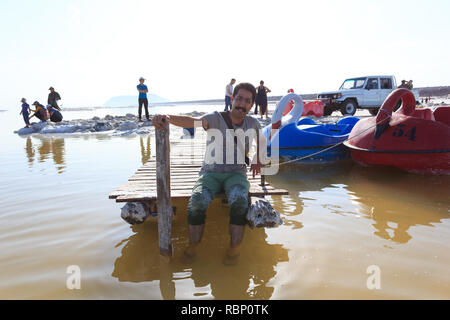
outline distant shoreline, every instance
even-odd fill
[[[437,96],[445,96],[450,94],[450,86],[436,86],[434,87],[419,87],[414,89],[418,91],[420,97]],[[176,104],[192,104],[196,103],[209,104],[223,104],[224,99],[210,99],[206,100],[200,100],[180,101],[176,101],[156,103],[150,103],[151,106],[162,106]],[[318,93],[314,93],[310,94],[299,94],[303,100],[312,100],[317,99]],[[275,101],[279,101],[283,96],[268,96],[268,101],[271,102]]]
[[[439,97],[446,96],[450,94],[450,86],[439,86],[435,87],[429,87],[413,88],[418,91],[420,97]],[[174,105],[191,104],[224,104],[224,99],[208,99],[206,100],[197,100],[175,101],[165,102],[153,103],[149,100],[149,107],[168,106]],[[83,107],[65,108],[66,111],[84,111],[88,109],[97,109],[120,108],[130,108],[137,107],[137,105],[131,105],[129,106],[105,106],[87,107]],[[317,97],[317,93],[312,94],[300,94],[303,100],[315,100]],[[278,102],[283,96],[268,96],[268,102]],[[6,110],[0,110],[0,111],[8,111]]]

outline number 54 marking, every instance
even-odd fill
[[[405,124],[398,124],[398,125],[394,127],[394,130],[392,136],[399,138],[404,137],[405,137],[412,141],[415,141],[416,131],[416,126],[415,126],[408,130],[408,128],[406,128]]]

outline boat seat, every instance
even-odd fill
[[[296,126],[299,128],[297,129],[304,130],[318,127],[319,125],[316,124],[314,125],[303,124],[301,125]]]
[[[438,107],[434,112],[434,114],[435,120],[446,124],[449,126],[450,126],[450,107]]]
[[[431,110],[429,109],[416,109],[411,115],[411,116],[426,120],[430,120],[434,121],[435,119],[435,118]]]

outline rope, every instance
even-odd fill
[[[341,142],[321,150],[312,154],[305,156],[293,159],[293,160],[286,161],[279,163],[279,166],[290,163],[299,161],[308,158],[326,151],[336,147],[351,139],[352,139],[375,127],[380,123],[384,121],[389,118],[393,118],[390,115],[386,113],[387,117],[381,120],[374,125],[369,127],[358,134]],[[385,111],[382,109],[381,109],[381,110]]]

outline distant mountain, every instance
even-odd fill
[[[114,106],[121,107],[134,106],[138,106],[138,99],[137,95],[132,95],[134,96],[116,96],[109,99],[104,105],[105,106]],[[155,104],[158,103],[165,103],[169,102],[169,100],[159,96],[155,94],[148,94],[149,105]]]
[[[450,94],[450,86],[441,86],[437,87],[425,87],[417,88],[418,91],[420,96],[426,97],[427,96],[445,96]]]

